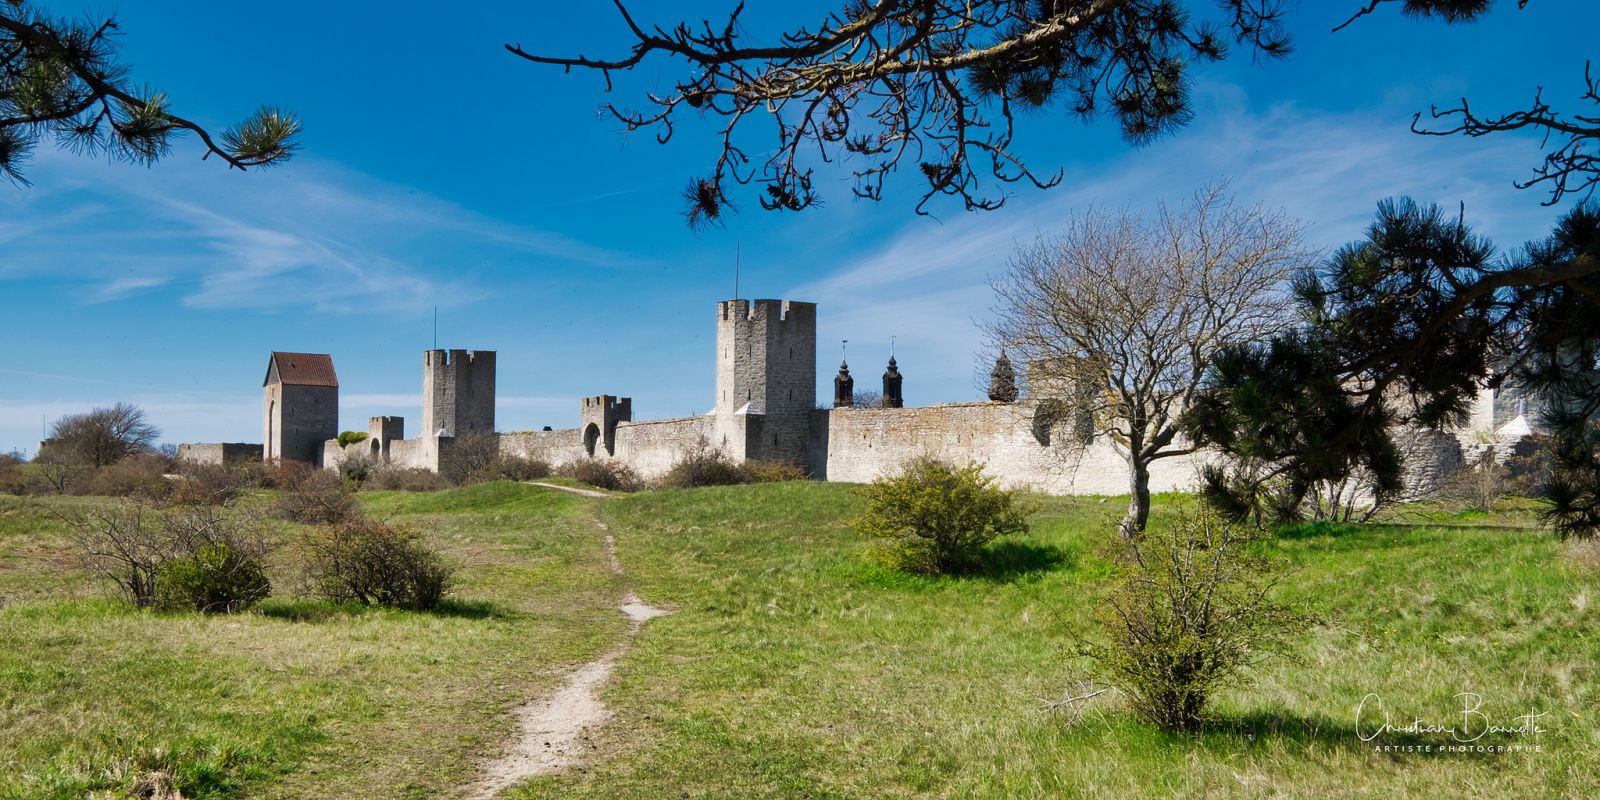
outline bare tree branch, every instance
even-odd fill
[[[1127,140],[1142,143],[1188,122],[1191,65],[1224,58],[1228,36],[1260,55],[1281,56],[1289,50],[1279,0],[1223,0],[1221,22],[1196,22],[1182,5],[1162,0],[852,0],[817,24],[784,33],[776,45],[748,45],[740,36],[741,2],[721,25],[680,23],[672,28],[646,27],[615,0],[634,42],[628,54],[613,58],[546,56],[507,43],[508,52],[535,63],[601,72],[611,90],[611,72],[632,70],[654,55],[687,60],[690,71],[664,95],[649,94],[647,112],[606,106],[628,130],[653,129],[662,143],[670,139],[680,113],[723,118],[720,153],[709,174],[690,184],[691,224],[720,221],[728,182],[760,185],[764,209],[799,211],[817,204],[814,165],[848,159],[856,197],[881,200],[886,177],[906,165],[926,182],[917,212],[926,215],[935,197],[957,198],[967,210],[999,209],[1007,200],[985,182],[1053,187],[1063,175],[1038,173],[1014,151],[1015,121],[1022,110],[1058,107],[1087,119],[1103,114],[1117,117]],[[776,148],[754,165],[735,133],[752,116],[769,116],[777,126]]]

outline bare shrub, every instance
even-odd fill
[[[912,572],[947,574],[966,572],[978,566],[981,549],[995,538],[1028,530],[1025,511],[1016,504],[1014,493],[999,488],[978,463],[959,467],[930,458],[920,458],[907,462],[898,474],[883,476],[856,491],[867,498],[866,509],[850,524],[858,531],[883,541],[877,556],[889,568]]]
[[[168,497],[174,490],[173,482],[166,477],[173,470],[173,464],[169,459],[153,454],[143,453],[129,456],[113,464],[94,470],[88,479],[70,488],[71,493],[78,493],[117,497],[139,497],[154,500],[159,500]]]
[[[354,492],[332,471],[308,470],[295,476],[282,487],[275,509],[276,515],[299,523],[335,525],[360,518],[363,513]]]
[[[616,491],[633,492],[642,489],[644,485],[642,478],[631,468],[619,462],[595,459],[583,459],[563,465],[558,474],[597,488]]]
[[[436,607],[450,586],[453,570],[437,552],[427,546],[416,532],[402,527],[365,519],[356,519],[320,529],[307,538],[307,573],[315,595],[338,602],[353,602],[419,610],[430,610]]]
[[[431,492],[450,488],[450,484],[438,474],[424,468],[398,468],[390,467],[377,470],[362,486],[363,491],[398,491]]]
[[[247,476],[245,472],[220,465],[189,462],[180,464],[178,470],[179,478],[169,499],[170,503],[182,505],[207,505],[226,506],[234,502],[243,492],[247,484]]]
[[[1278,582],[1277,565],[1258,545],[1268,535],[1259,529],[1228,524],[1208,511],[1198,516],[1181,518],[1169,528],[1148,531],[1142,536],[1116,537],[1114,558],[1122,573],[1101,608],[1099,619],[1104,640],[1080,647],[1094,674],[1126,695],[1138,715],[1167,731],[1193,732],[1199,728],[1207,702],[1223,687],[1248,684],[1251,669],[1271,654],[1287,652],[1287,639],[1310,622],[1309,617],[1268,597]]]
[[[748,483],[768,483],[807,480],[809,476],[804,469],[796,465],[780,462],[751,460],[743,463],[740,467]]]
[[[660,480],[662,486],[674,488],[692,488],[743,484],[748,482],[748,476],[722,449],[712,447],[706,439],[700,438],[693,446],[682,452],[669,470]]]
[[[303,462],[276,460],[257,464],[241,465],[238,469],[248,484],[263,489],[286,489],[298,484],[316,470],[311,465]]]
[[[145,503],[130,501],[107,508],[90,511],[70,522],[86,568],[112,581],[131,602],[140,607],[166,605],[212,611],[232,611],[246,607],[271,591],[260,565],[271,545],[256,518],[228,512],[216,506],[186,506],[158,510]]]
[[[68,494],[78,490],[93,474],[92,468],[61,459],[53,455],[47,454],[34,459],[27,484],[27,493],[36,495],[53,494]]]
[[[20,458],[9,454],[0,454],[0,494],[22,495],[26,493],[28,488],[28,480],[21,467],[22,462]]]
[[[531,481],[550,477],[552,470],[549,463],[536,458],[501,454],[488,470],[491,480]]]
[[[378,459],[363,450],[346,454],[339,462],[337,471],[340,477],[354,488],[359,490],[371,476],[381,469],[382,465]]]
[[[1471,508],[1486,513],[1490,511],[1499,500],[1511,492],[1512,484],[1510,470],[1496,460],[1494,448],[1489,448],[1475,462],[1464,464],[1445,477],[1436,492],[1437,497],[1463,502]]]
[[[482,473],[491,468],[499,459],[499,437],[491,432],[474,432],[452,438],[441,440],[438,466],[439,474],[452,484],[461,485],[467,482],[471,476]]]

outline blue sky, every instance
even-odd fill
[[[911,215],[917,188],[911,175],[895,181],[885,203],[852,201],[847,182],[823,186],[826,206],[797,216],[762,213],[748,195],[726,228],[692,236],[679,219],[681,186],[711,163],[714,144],[687,125],[668,147],[599,117],[603,80],[521,62],[500,49],[506,41],[561,54],[621,52],[626,35],[609,3],[486,3],[467,11],[429,3],[275,3],[268,23],[251,5],[154,1],[122,4],[125,55],[141,77],[169,93],[179,113],[221,129],[265,101],[291,107],[305,119],[304,153],[284,168],[240,174],[200,160],[193,140],[180,140],[170,158],[149,170],[41,148],[29,168],[31,189],[0,185],[0,343],[0,451],[36,448],[42,420],[122,400],[143,405],[169,441],[260,441],[260,383],[269,350],[331,352],[342,382],[342,428],[362,429],[371,414],[406,415],[412,436],[419,419],[421,351],[431,345],[437,304],[440,345],[499,351],[499,425],[504,430],[576,425],[579,396],[602,393],[632,396],[640,419],[705,413],[712,401],[713,303],[732,295],[735,245],[742,251],[742,294],[819,302],[819,389],[826,395],[839,339],[848,338],[857,381],[879,373],[893,335],[911,405],[977,399],[975,369],[990,275],[1002,270],[1013,247],[1088,206],[1143,209],[1225,178],[1240,200],[1282,208],[1307,222],[1312,243],[1327,248],[1358,237],[1377,199],[1403,194],[1452,206],[1465,201],[1469,220],[1506,249],[1543,234],[1562,209],[1541,207],[1546,194],[1512,188],[1540,158],[1537,138],[1431,139],[1408,133],[1411,113],[1467,94],[1483,110],[1519,107],[1543,83],[1547,99],[1567,105],[1579,95],[1584,58],[1599,59],[1600,5],[1590,0],[1536,0],[1520,12],[1507,0],[1486,24],[1454,27],[1405,20],[1386,10],[1332,35],[1357,0],[1304,0],[1292,12],[1298,51],[1289,61],[1257,64],[1242,56],[1199,71],[1195,123],[1143,149],[1121,143],[1114,127],[1052,112],[1025,120],[1018,145],[1036,168],[1065,168],[1063,186],[1047,192],[1020,190],[1003,211],[973,215],[943,204],[932,220]],[[832,3],[800,1],[748,12],[745,27],[758,38],[815,17]],[[723,14],[732,2],[636,2],[638,18],[661,23]],[[661,60],[619,80],[613,97],[627,103],[679,76],[681,64]],[[106,9],[67,0],[44,5],[63,14]]]

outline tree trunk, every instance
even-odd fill
[[[1129,458],[1130,476],[1130,499],[1126,515],[1119,528],[1125,538],[1133,538],[1143,534],[1146,528],[1150,509],[1149,472],[1148,463],[1142,460]]]

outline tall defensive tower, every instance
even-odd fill
[[[495,432],[496,352],[457,350],[425,350],[423,382],[423,415],[421,435],[425,440],[440,436],[457,437],[476,432]]]
[[[717,363],[713,445],[721,446],[734,460],[757,459],[784,462],[805,466],[810,414],[816,403],[816,303],[759,299],[751,301],[737,299],[717,303]]]

